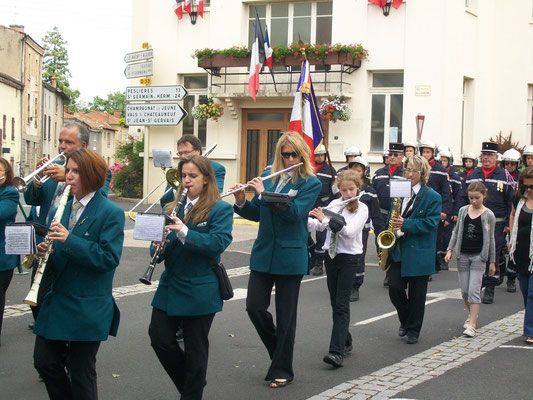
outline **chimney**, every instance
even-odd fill
[[[13,25],[9,25],[9,28],[13,29],[21,33],[25,33],[24,30],[24,25],[12,24]]]
[[[51,84],[55,89],[57,86],[56,80],[56,76],[54,73],[51,77]]]
[[[121,111],[119,110],[115,110],[113,114],[113,115],[115,118],[119,118],[120,120],[121,116]]]

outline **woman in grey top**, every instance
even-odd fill
[[[495,217],[491,210],[485,207],[483,203],[487,195],[487,190],[483,183],[476,181],[468,186],[467,191],[470,204],[463,207],[459,210],[457,223],[453,231],[446,255],[445,261],[449,262],[454,251],[458,260],[458,275],[462,296],[470,315],[465,322],[463,334],[468,337],[474,337],[476,333],[477,320],[481,301],[481,287],[486,264],[489,261],[489,277],[495,274],[495,241],[494,237]]]

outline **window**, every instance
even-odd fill
[[[254,23],[256,15],[256,8],[263,28],[264,30],[265,23],[269,30],[270,41],[272,46],[285,45],[298,42],[298,34],[303,42],[331,44],[332,20],[332,1],[307,1],[309,2],[285,3],[276,3],[250,6],[249,11],[249,47],[254,39]]]
[[[43,133],[43,140],[46,140],[46,123],[47,119],[46,114],[43,117],[43,125],[42,129]]]
[[[37,128],[37,124],[38,106],[38,101],[37,97],[35,97],[34,102],[34,124],[35,128]]]
[[[15,118],[12,118],[11,122],[12,130],[11,140],[14,141],[15,139]]]
[[[50,142],[51,138],[51,134],[50,132],[51,128],[51,116],[48,116],[48,139]]]
[[[111,134],[109,131],[107,134],[107,147],[110,148],[111,142]]]
[[[204,148],[206,145],[206,139],[207,121],[199,121],[194,119],[191,114],[192,109],[199,101],[200,96],[204,96],[207,95],[207,90],[208,80],[207,75],[192,75],[188,76],[184,76],[183,79],[184,85],[188,92],[188,95],[184,98],[183,107],[187,112],[188,114],[183,121],[182,128],[183,135],[188,134],[196,135],[200,140]]]
[[[27,124],[30,124],[32,118],[31,115],[31,97],[29,93],[27,95]]]
[[[2,132],[2,139],[5,140],[6,138],[7,133],[6,132],[7,119],[6,115],[3,115]]]
[[[382,151],[389,142],[402,142],[403,108],[403,72],[394,72],[392,73],[372,73],[371,98],[371,151]]]

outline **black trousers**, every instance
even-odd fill
[[[389,271],[389,296],[393,305],[396,308],[401,325],[407,332],[407,336],[419,337],[423,321],[424,315],[428,281],[428,275],[424,276],[408,277],[401,277],[401,263],[393,262]]]
[[[251,271],[248,284],[248,293],[246,301],[246,307],[248,314],[267,350],[272,361],[265,380],[282,379],[292,380],[294,376],[293,367],[293,355],[297,316],[298,299],[300,286],[303,275],[276,275],[254,271]],[[270,305],[271,293],[274,284],[276,289],[275,296],[276,320],[277,326],[274,325],[272,314],[268,310]]]
[[[34,366],[43,379],[50,399],[55,400],[94,400],[98,399],[97,389],[96,356],[100,345],[100,341],[86,341],[82,342],[50,340],[37,335],[34,350]],[[71,376],[70,381],[67,375],[65,367],[65,353],[67,353],[67,360]]]
[[[327,282],[332,310],[333,326],[330,341],[329,352],[344,356],[345,352],[345,346],[352,346],[352,337],[349,331],[350,319],[350,296],[352,285],[356,272],[357,264],[362,255],[337,254],[332,260],[328,253],[325,260],[325,264],[327,275]]]
[[[198,400],[202,398],[206,380],[209,350],[209,343],[208,336],[215,313],[198,316],[168,316],[166,312],[159,309],[153,308],[149,332],[152,346],[159,360],[181,395],[181,400]],[[183,326],[183,336],[185,350],[182,350],[176,338],[176,334],[180,326]]]
[[[482,286],[495,286],[499,285],[502,281],[505,273],[505,263],[502,263],[503,252],[503,248],[505,245],[505,237],[506,233],[503,232],[505,226],[505,222],[497,222],[495,225],[494,238],[495,236],[495,244],[496,260],[495,262],[496,270],[495,274],[491,278],[489,275],[489,262],[486,263],[486,271],[483,280]]]
[[[356,268],[355,277],[353,283],[353,288],[358,289],[361,287],[364,281],[365,271],[365,262],[368,242],[369,232],[368,230],[363,230],[362,237],[363,253],[359,255]]]
[[[44,297],[50,290],[53,276],[51,268],[45,268],[40,284],[37,296],[37,306],[30,306],[34,320],[36,320],[40,309],[40,306],[43,302]],[[31,283],[32,283],[38,267],[38,262],[34,260],[32,271],[32,278]]]
[[[13,275],[13,269],[9,269],[11,270],[0,271],[0,335],[1,335],[3,319],[4,312],[6,299],[6,293],[12,279]]]

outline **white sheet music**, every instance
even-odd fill
[[[25,255],[34,254],[36,249],[34,227],[31,225],[16,224],[18,225],[7,225],[5,229],[5,235],[6,239],[5,244],[5,253],[13,255]]]
[[[390,197],[393,198],[399,197],[402,198],[407,198],[411,197],[411,180],[402,180],[398,179],[392,180],[391,178],[390,183]]]
[[[163,239],[165,222],[165,216],[160,214],[146,214],[138,213],[135,222],[133,237],[135,240],[158,241],[162,241]]]

